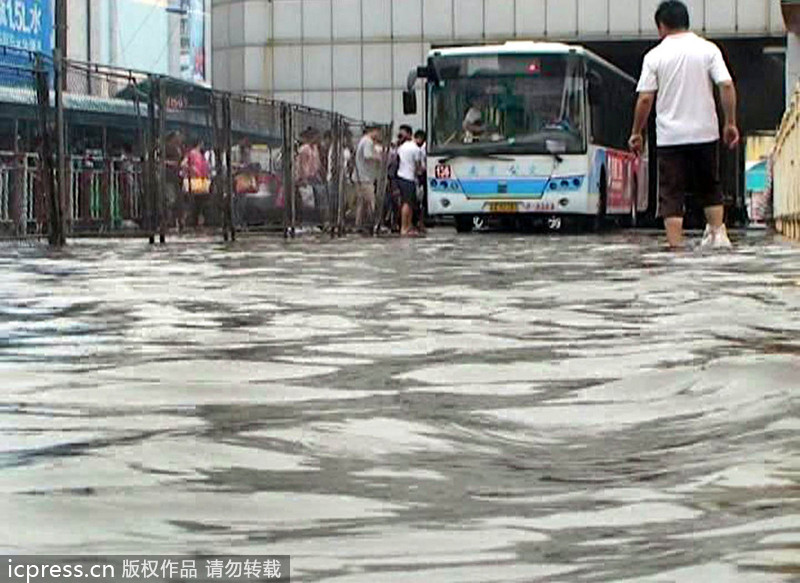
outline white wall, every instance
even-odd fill
[[[402,115],[401,94],[409,68],[421,63],[431,44],[529,39],[586,40],[654,38],[653,14],[660,0],[213,0],[213,46],[215,87],[256,93],[309,105],[329,107],[358,118],[421,125],[420,115],[407,119]],[[687,0],[695,29],[713,37],[783,35],[784,31],[778,0]]]

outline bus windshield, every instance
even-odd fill
[[[431,82],[431,152],[438,154],[465,154],[515,152],[535,154],[558,153],[572,154],[586,152],[584,103],[583,60],[576,55],[560,54],[492,54],[432,58],[435,75]]]

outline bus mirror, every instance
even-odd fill
[[[417,113],[417,105],[416,94],[413,90],[411,91],[403,91],[403,109],[404,115],[413,115]]]

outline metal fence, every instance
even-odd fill
[[[52,176],[52,167],[42,165],[42,159],[51,163],[50,141],[42,138],[50,131],[50,106],[47,67],[32,54],[0,48],[0,99],[3,103],[0,107],[0,234],[18,236],[42,230],[48,219],[47,197],[53,184],[45,176]],[[44,174],[45,168],[51,171]]]
[[[800,85],[798,85],[790,105],[784,116],[778,135],[772,159],[774,215],[777,230],[791,238],[800,240],[800,168],[797,163],[800,153]]]
[[[51,208],[60,203],[67,235],[127,232],[164,240],[169,234],[197,230],[215,230],[228,239],[238,232],[272,230],[292,236],[306,229],[340,235],[356,227],[357,182],[354,178],[358,143],[368,127],[375,146],[373,188],[379,195],[385,189],[387,153],[392,128],[349,119],[335,113],[251,96],[216,91],[167,77],[69,61],[65,63],[63,79],[64,185],[60,187],[56,149],[55,106],[52,67],[31,55],[17,66],[0,59],[0,225],[4,232],[20,235],[48,233]],[[372,230],[383,218],[379,207],[361,222]],[[61,191],[63,200],[47,195]]]

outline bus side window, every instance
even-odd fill
[[[606,75],[602,69],[598,67],[590,69],[588,76],[589,80],[588,88],[591,113],[591,133],[595,144],[610,148],[621,150],[627,150],[629,133],[632,126],[636,95],[634,86],[614,75]]]
[[[616,88],[616,97],[615,102],[617,110],[617,124],[615,134],[615,139],[614,148],[621,150],[627,150],[627,145],[628,137],[630,133],[631,125],[629,121],[630,114],[629,99],[629,94],[626,86],[620,83]]]
[[[591,113],[591,133],[595,144],[608,145],[608,116],[606,94],[607,88],[600,73],[593,69],[589,76],[589,98]]]

